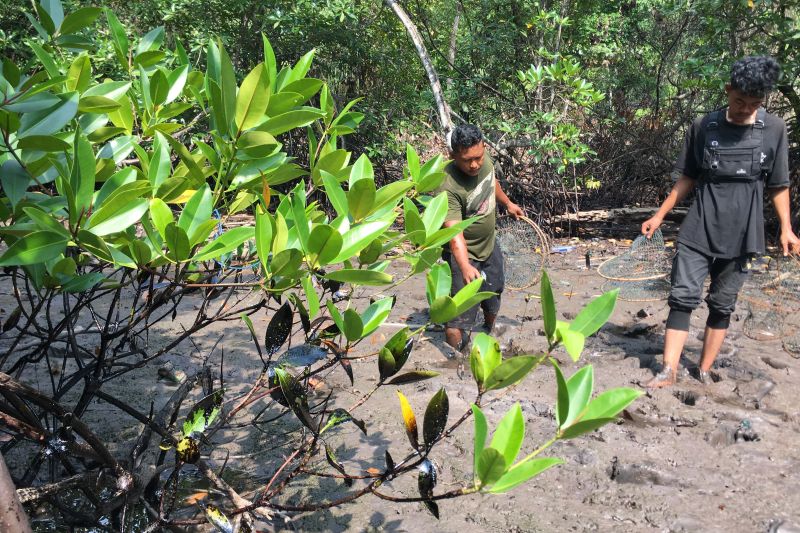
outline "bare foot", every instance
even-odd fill
[[[677,375],[677,371],[669,367],[665,367],[662,371],[657,374],[649,381],[644,386],[647,388],[660,388],[672,386],[676,383]]]

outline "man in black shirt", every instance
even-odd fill
[[[642,233],[650,237],[661,224],[665,215],[693,189],[696,196],[681,227],[672,272],[664,350],[664,369],[645,385],[651,389],[675,384],[680,356],[688,335],[691,312],[700,305],[704,279],[711,274],[711,283],[706,301],[709,309],[700,364],[700,381],[708,383],[708,373],[722,346],[739,291],[747,277],[747,266],[752,256],[765,252],[763,205],[765,188],[780,220],[783,255],[800,251],[800,240],[791,229],[787,131],[783,119],[765,112],[761,105],[779,77],[779,64],[772,58],[767,56],[744,57],[732,66],[730,83],[725,86],[729,106],[695,120],[687,133],[684,148],[675,165],[681,176],[655,216],[642,223]]]

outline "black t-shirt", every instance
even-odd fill
[[[709,179],[708,170],[704,170],[704,157],[708,168],[709,146],[717,138],[719,145],[733,146],[758,144],[753,125],[739,126],[726,121],[724,108],[719,114],[715,113],[695,120],[686,135],[684,147],[675,165],[675,170],[696,181],[696,196],[681,227],[678,241],[710,256],[721,258],[733,258],[745,255],[765,253],[764,227],[764,188],[789,187],[788,146],[786,126],[782,119],[768,113],[764,114],[761,147],[753,151],[760,156],[761,162],[754,157],[754,166],[759,164],[763,170],[763,179],[749,180],[721,180]],[[716,122],[715,132],[709,133],[709,122]]]

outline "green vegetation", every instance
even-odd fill
[[[472,221],[442,230],[447,199],[434,193],[443,178],[443,156],[427,157],[436,131],[432,94],[400,22],[383,5],[339,0],[325,2],[181,1],[106,2],[111,10],[75,1],[44,0],[0,12],[3,62],[0,72],[0,267],[0,282],[13,287],[18,306],[1,326],[13,339],[0,358],[3,420],[15,436],[2,450],[32,458],[16,480],[23,486],[33,485],[46,470],[51,484],[70,476],[104,477],[95,492],[82,485],[76,509],[50,508],[85,528],[111,517],[115,529],[126,531],[134,517],[155,528],[197,524],[176,499],[180,472],[191,463],[224,496],[224,506],[206,506],[205,515],[221,532],[279,518],[286,512],[311,512],[369,495],[397,501],[421,501],[438,517],[437,500],[480,492],[504,493],[561,461],[538,456],[552,443],[584,434],[612,421],[639,393],[617,388],[593,397],[593,368],[588,364],[566,379],[552,355],[562,348],[577,362],[585,341],[611,317],[617,294],[599,296],[569,323],[558,321],[548,276],[541,278],[541,301],[548,348],[545,353],[502,358],[496,339],[477,335],[468,362],[477,387],[472,408],[452,422],[445,388],[427,402],[420,436],[412,404],[399,390],[401,416],[412,450],[393,442],[382,471],[359,477],[334,454],[337,426],[351,422],[368,433],[357,412],[379,388],[409,384],[437,376],[430,370],[403,370],[424,327],[396,332],[375,354],[378,382],[346,410],[331,396],[319,405],[309,401],[309,386],[323,371],[339,367],[353,380],[350,354],[388,319],[396,302],[378,293],[416,274],[426,274],[430,322],[445,322],[488,296],[475,281],[451,297],[451,272],[438,262],[442,246]],[[544,212],[576,208],[579,189],[605,201],[621,191],[614,180],[627,179],[624,195],[649,199],[668,166],[680,127],[692,115],[719,102],[721,74],[731,59],[747,52],[773,52],[784,64],[783,99],[774,104],[796,124],[799,33],[789,23],[798,6],[781,2],[704,2],[693,7],[664,0],[643,2],[432,2],[406,6],[427,44],[455,114],[483,126],[498,149],[515,195]],[[250,333],[264,370],[245,395],[231,398],[207,369],[183,382],[161,411],[141,412],[102,387],[138,371],[215,323],[241,323]],[[258,412],[243,431],[278,432],[277,419],[288,413],[296,419],[289,452],[270,483],[246,500],[218,477],[206,457],[214,436],[269,395],[271,419]],[[554,368],[558,393],[555,435],[529,455],[518,458],[526,429],[518,405],[511,408],[490,435],[481,402],[496,391],[514,385],[543,363]],[[436,493],[435,447],[471,418],[475,418],[474,482],[447,492]],[[134,450],[114,452],[80,418],[99,400],[142,426]],[[335,499],[290,505],[279,499],[307,474],[341,478],[348,491]],[[420,498],[396,498],[381,487],[387,480],[417,474]],[[318,355],[312,362],[293,366],[280,358],[289,336],[304,339],[303,349]],[[184,331],[162,343],[150,343],[152,325],[182,313]],[[38,365],[46,365],[53,379],[38,391],[19,379]],[[340,296],[342,283],[367,290],[371,303]],[[309,473],[306,464],[323,453],[334,473]],[[203,384],[204,397],[178,417],[194,384]],[[270,318],[263,339],[251,320],[258,312]],[[638,173],[648,164],[650,180],[619,173],[628,164]],[[402,172],[385,171],[399,160]],[[195,308],[178,307],[190,297]]]

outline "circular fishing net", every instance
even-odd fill
[[[648,302],[664,300],[669,296],[670,284],[668,280],[662,278],[660,279],[655,279],[636,281],[624,281],[610,280],[606,281],[602,287],[602,292],[606,292],[619,288],[618,299],[633,302]]]
[[[775,258],[762,258],[753,267],[753,272],[742,292],[742,298],[747,314],[743,326],[743,334],[755,340],[781,340],[785,351],[796,357],[800,357],[800,321],[797,317],[800,312],[800,260],[794,256]]]
[[[549,246],[548,238],[538,225],[526,217],[515,219],[509,215],[499,219],[497,227],[496,241],[500,246],[503,253],[505,282],[506,288],[520,290],[528,288],[534,285],[539,281],[541,272],[545,265]]]
[[[604,261],[597,270],[600,275],[607,279],[617,281],[641,281],[657,279],[666,277],[670,273],[672,253],[666,249],[661,230],[656,230],[651,238],[641,235],[634,240],[629,249],[622,254]]]

